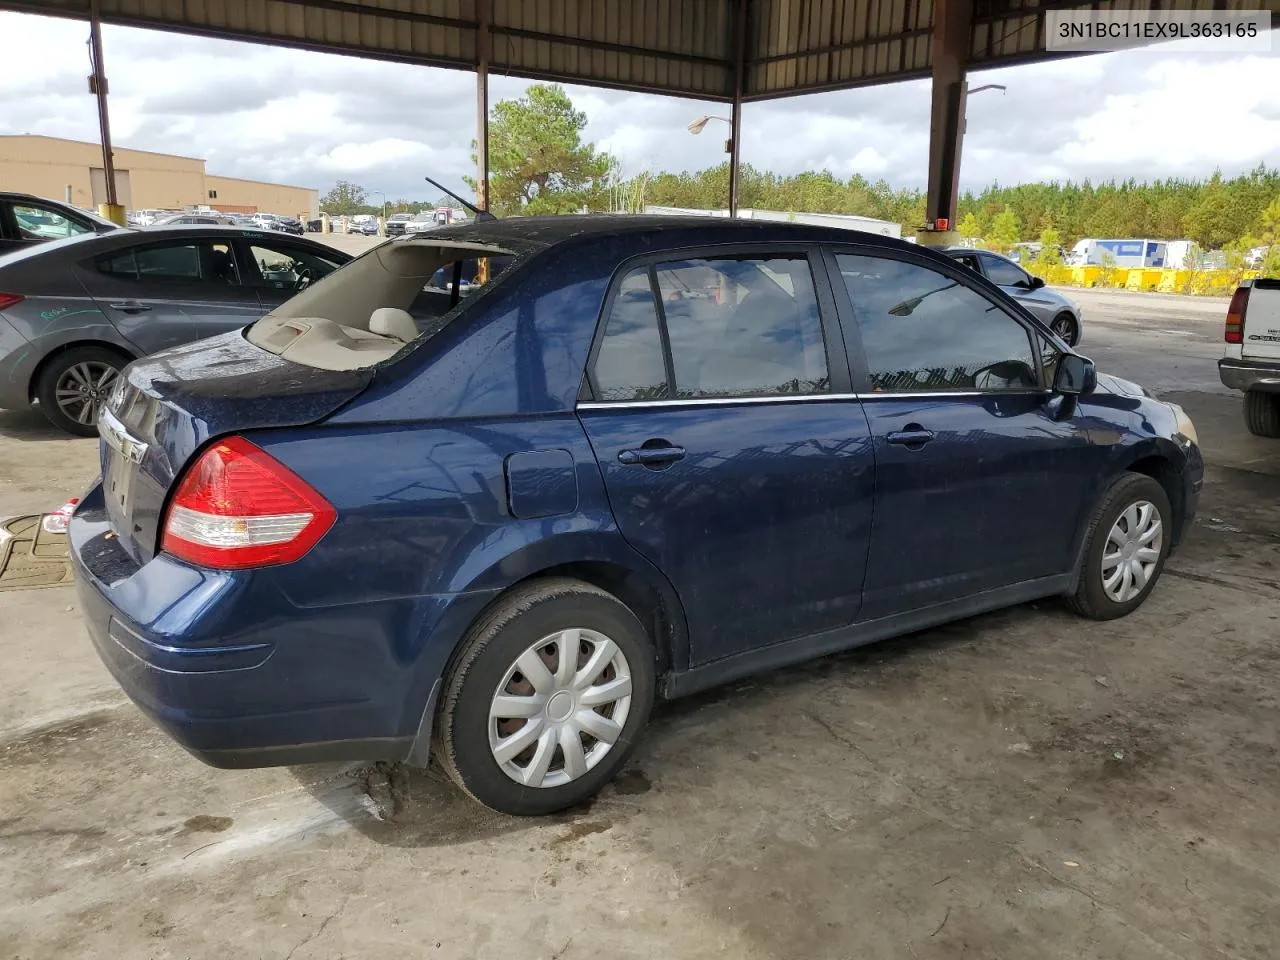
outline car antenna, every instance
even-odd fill
[[[491,212],[482,210],[428,176],[424,179],[456,201],[472,213],[476,222],[498,220]]]

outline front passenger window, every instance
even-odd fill
[[[1025,390],[1040,387],[1029,331],[995,304],[957,280],[924,266],[893,259],[838,253],[837,263],[851,299],[873,392]]]

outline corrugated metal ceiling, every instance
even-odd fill
[[[934,0],[744,0],[491,0],[99,0],[104,22],[463,69],[475,68],[480,3],[490,2],[491,73],[725,101],[733,96],[738,51],[735,42],[739,10],[746,9],[743,48],[743,94],[746,99],[762,99],[926,76],[930,70]],[[1042,38],[1044,9],[1095,6],[1100,9],[1154,6],[1140,3],[1064,3],[1057,0],[975,0],[970,65],[993,66],[1047,58]],[[87,19],[90,0],[0,0],[0,8]],[[1180,0],[1163,4],[1165,9],[1270,9],[1280,20],[1280,0]]]

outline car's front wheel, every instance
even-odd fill
[[[534,582],[509,594],[473,627],[447,674],[436,730],[437,754],[450,777],[468,794],[491,809],[514,815],[540,815],[570,807],[591,797],[623,767],[648,719],[654,694],[655,658],[653,645],[636,615],[611,594],[581,581],[557,578]]]
[[[98,412],[105,403],[118,375],[129,361],[116,351],[100,347],[87,346],[73,348],[56,355],[47,363],[39,375],[35,391],[41,410],[49,421],[66,432],[80,436],[95,436]]]
[[[1142,604],[1152,591],[1163,569],[1172,541],[1172,511],[1168,497],[1161,485],[1149,476],[1126,472],[1118,478],[1105,493],[1091,520],[1087,533],[1083,566],[1076,591],[1069,598],[1069,603],[1077,613],[1095,620],[1108,620],[1126,615]]]
[[[1074,347],[1080,342],[1080,330],[1079,323],[1073,315],[1065,311],[1056,315],[1050,325],[1052,330],[1069,346]]]

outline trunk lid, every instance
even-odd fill
[[[100,451],[105,500],[110,522],[123,547],[141,564],[151,559],[158,546],[163,510],[171,487],[196,450],[212,438],[256,429],[306,425],[324,418],[364,390],[373,378],[373,370],[328,371],[293,363],[248,342],[240,330],[159,353],[132,363],[120,379],[99,418]]]
[[[1280,359],[1280,279],[1257,279],[1252,282],[1245,310],[1242,343],[1242,357],[1246,360],[1271,360]]]

